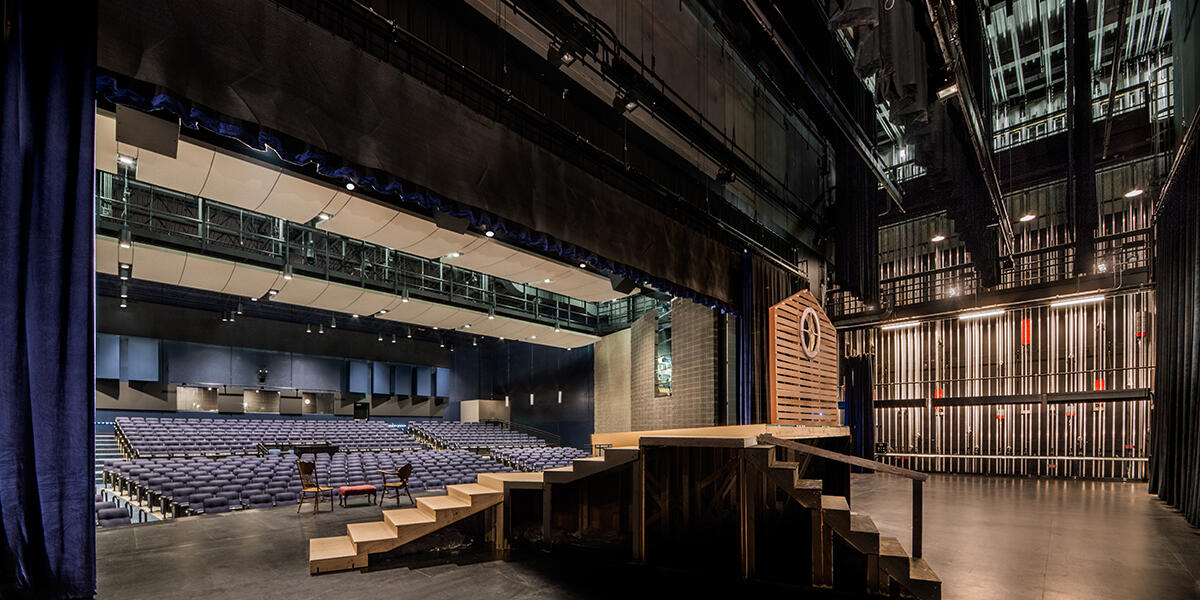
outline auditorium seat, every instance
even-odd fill
[[[273,507],[273,500],[271,495],[263,493],[264,494],[256,494],[248,497],[245,504],[246,508],[251,509]]]
[[[219,496],[212,496],[203,500],[203,509],[205,514],[215,514],[227,512],[230,510],[229,500],[225,497]]]
[[[130,524],[132,521],[131,515],[128,509],[118,508],[105,508],[97,512],[98,524],[102,527],[107,527],[126,524]]]

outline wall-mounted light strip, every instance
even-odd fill
[[[921,321],[914,320],[908,321],[894,322],[881,325],[880,329],[885,331],[903,329],[914,327],[919,325]]]
[[[1087,296],[1061,299],[1051,302],[1050,305],[1053,308],[1057,308],[1096,303],[1104,301],[1106,296],[1102,295],[1093,295],[1091,296]]]
[[[968,320],[974,320],[1004,315],[1006,310],[1002,309],[989,309],[991,310],[986,310],[964,313],[959,315],[959,320],[965,321]]]

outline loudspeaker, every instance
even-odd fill
[[[623,294],[630,294],[637,286],[636,282],[630,279],[617,275],[610,275],[610,282],[613,290]]]
[[[169,121],[135,109],[119,105],[116,108],[116,141],[128,144],[172,158],[176,158],[179,138],[179,120]]]
[[[369,420],[370,406],[370,402],[356,402],[354,405],[354,420]]]
[[[469,221],[465,218],[456,217],[438,210],[435,214],[435,223],[439,228],[458,233],[465,233],[469,225]]]

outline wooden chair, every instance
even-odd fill
[[[408,497],[411,503],[415,504],[408,486],[408,481],[411,475],[413,468],[410,462],[399,469],[394,471],[384,470],[378,470],[383,476],[384,485],[383,494],[380,501],[380,506],[389,492],[393,493],[397,501],[397,506],[400,506],[400,493],[402,489]],[[387,481],[388,476],[392,476],[398,479],[398,481],[390,482]]]
[[[314,514],[318,513],[320,499],[323,494],[328,494],[331,510],[333,510],[334,498],[334,488],[320,486],[316,475],[315,462],[297,460],[297,464],[300,475],[302,487],[297,513],[299,513],[306,498],[312,497],[314,506]]]

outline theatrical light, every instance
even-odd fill
[[[1005,314],[1005,309],[991,309],[964,313],[959,315],[959,320],[965,321],[968,320],[974,320],[998,316]]]
[[[289,281],[293,279],[293,266],[289,264],[284,266],[282,275],[283,279]]]
[[[1032,213],[1028,213],[1019,218],[1019,222],[1028,222],[1034,220],[1036,217],[1036,215]]]
[[[120,308],[125,309],[127,308],[127,301],[123,298],[120,303]]]
[[[345,184],[345,188],[349,191],[353,191],[356,187],[354,183],[352,182],[348,182]]]
[[[445,344],[444,341],[440,340],[439,343],[439,347],[441,348],[445,348]]]
[[[457,258],[462,255],[458,252],[452,252],[443,256],[443,259],[450,259]]]
[[[488,315],[488,319],[490,320],[494,320],[495,318],[495,314],[494,309],[490,309]]]
[[[311,399],[307,398],[304,399],[304,404],[307,405],[311,404]]]
[[[433,330],[437,330],[440,328],[437,326],[433,326],[432,328]]]
[[[619,91],[615,97],[612,104],[614,108],[621,109],[627,112],[631,112],[639,107],[638,99],[631,93]]]
[[[403,290],[401,302],[404,303],[408,303],[409,301],[409,294],[407,290]]]
[[[917,321],[908,321],[888,323],[880,326],[880,330],[896,330],[914,327],[920,324],[920,321]]]
[[[477,346],[477,338],[473,337],[472,340],[472,347]]]
[[[408,328],[406,333],[406,337],[409,339],[413,338],[411,328]]]
[[[120,234],[120,239],[119,243],[120,247],[126,249],[131,248],[131,231],[126,228],[122,228]]]
[[[237,305],[236,313],[239,315],[243,314],[244,309],[243,305],[240,301]]]
[[[495,235],[494,231],[490,230],[486,230],[484,234],[486,237],[491,238],[495,236]]]
[[[229,321],[228,317],[228,313],[224,311],[222,311],[222,322],[227,322]]]
[[[561,332],[560,326],[557,323],[554,330],[555,333]]]
[[[945,240],[946,236],[942,234],[935,234],[931,239],[932,242],[940,242]]]
[[[229,311],[229,322],[235,322],[235,315],[233,311]]]
[[[331,320],[331,328],[335,328],[337,327],[336,318],[337,317],[332,317]]]
[[[453,353],[455,350],[454,346],[452,344],[449,348],[449,352]]]
[[[122,164],[129,166],[135,165],[135,161],[132,157],[118,154],[118,161]]]
[[[323,334],[325,333],[324,331],[323,324],[319,324],[319,328],[318,332],[319,334]]]
[[[125,263],[120,263],[119,266],[119,278],[123,281],[127,280],[131,277],[132,265]]]
[[[1134,188],[1124,194],[1124,198],[1133,198],[1142,195],[1144,192],[1144,190],[1140,188]]]
[[[471,328],[471,324],[467,323],[468,324],[464,324],[463,328],[466,329],[467,329]]]
[[[312,333],[311,324],[307,324],[309,325],[306,325],[306,332],[307,334],[311,334]]]
[[[1089,296],[1066,298],[1054,301],[1049,304],[1053,308],[1057,308],[1096,303],[1104,301],[1106,297],[1103,295],[1093,295]]]
[[[259,300],[258,297],[250,297],[250,299],[252,302],[256,302]]]
[[[120,287],[120,297],[123,299],[128,297],[127,283],[122,283]]]
[[[499,338],[500,341],[504,341],[505,339],[505,337],[501,336]]]
[[[326,213],[322,212],[317,216],[318,220],[323,221],[327,221],[330,217],[330,215]]]

